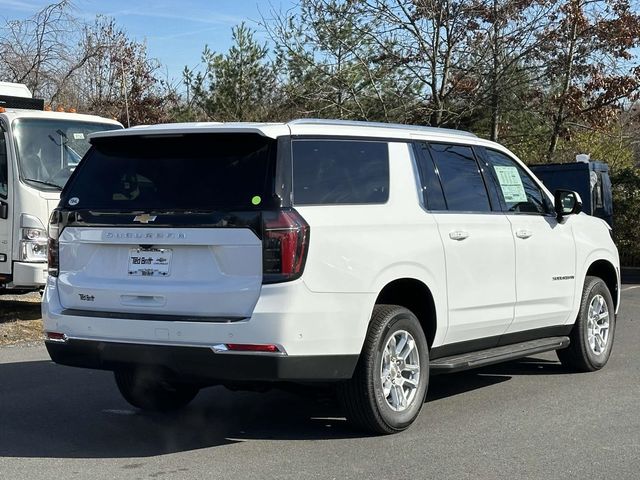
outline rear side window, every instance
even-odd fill
[[[491,211],[491,207],[484,181],[475,158],[471,147],[445,144],[430,144],[431,151],[434,163],[438,171],[448,211],[481,212]]]
[[[448,209],[447,208],[439,177],[429,150],[428,144],[419,141],[417,149],[417,161],[419,169],[421,182],[421,186],[424,202],[428,210],[437,211]]]
[[[114,137],[94,140],[95,146],[81,163],[64,194],[67,205],[72,197],[73,204],[80,208],[123,210],[175,209],[214,210],[271,208],[279,204],[274,194],[274,185],[276,154],[276,141],[255,134],[190,134],[177,136]]]
[[[388,201],[389,191],[389,157],[387,142],[370,141],[305,139],[292,142],[293,166],[293,183],[294,203],[298,205],[348,204],[380,204]]]

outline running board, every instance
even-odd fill
[[[451,373],[508,361],[540,353],[564,348],[568,346],[570,342],[569,336],[559,336],[540,339],[487,349],[469,353],[450,356],[436,359],[430,362],[430,371],[435,374],[442,373]]]

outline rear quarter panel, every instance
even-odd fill
[[[442,342],[446,328],[446,289],[444,255],[441,241],[434,218],[422,208],[418,193],[418,183],[410,145],[403,142],[393,142],[389,144],[390,158],[390,187],[388,203],[376,205],[345,205],[295,206],[311,227],[310,244],[303,280],[311,291],[321,293],[371,293],[373,299],[391,281],[403,278],[413,278],[421,281],[429,287],[434,298],[438,320],[438,326],[434,346]],[[357,323],[363,338],[376,300],[363,304]]]

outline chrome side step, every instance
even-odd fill
[[[476,368],[515,359],[521,358],[539,353],[565,348],[569,345],[570,341],[569,337],[565,336],[558,336],[522,342],[510,345],[496,347],[469,353],[450,356],[436,359],[430,362],[430,371],[435,374],[444,373],[451,373],[469,369]]]

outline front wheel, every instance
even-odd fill
[[[616,320],[614,306],[611,294],[604,281],[597,277],[588,276],[585,280],[579,314],[570,335],[571,342],[568,348],[557,351],[557,355],[563,365],[573,370],[584,372],[598,370],[605,366],[611,354],[613,344]]]
[[[199,393],[199,387],[187,384],[181,384],[170,380],[160,373],[150,369],[140,369],[120,370],[114,372],[116,384],[124,399],[133,406],[144,410],[165,412],[177,410],[187,405]]]
[[[375,305],[366,339],[353,378],[339,386],[339,395],[349,422],[360,428],[377,433],[389,434],[401,431],[409,427],[417,417],[423,405],[428,384],[429,370],[428,345],[424,333],[418,320],[413,313],[403,307],[392,305]]]

